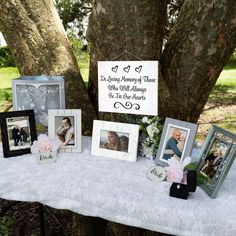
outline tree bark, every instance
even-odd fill
[[[146,0],[142,1],[136,0],[95,0],[92,14],[90,15],[89,26],[87,33],[87,38],[91,45],[90,56],[89,92],[97,111],[98,109],[98,104],[97,95],[98,91],[97,70],[97,61],[108,60],[139,60],[138,58],[124,53],[126,50],[131,53],[144,60],[160,60],[160,55],[162,50],[166,17],[166,0]],[[99,117],[100,119],[117,121],[130,122],[132,116],[124,114],[104,113],[99,113]]]
[[[158,90],[159,102],[158,106],[159,110],[159,116],[164,117],[170,117],[187,121],[196,122],[205,104],[212,89],[224,66],[235,49],[236,43],[236,25],[235,21],[236,2],[232,0],[215,0],[201,1],[185,0],[184,4],[181,10],[176,24],[171,31],[163,53],[162,52],[162,46],[166,14],[166,3],[162,1],[120,1],[96,0],[89,24],[88,38],[91,43],[91,55],[89,91],[97,110],[97,61],[102,60],[111,60],[126,50],[136,55],[144,60],[160,60],[159,86]],[[100,113],[100,119],[129,122],[130,116],[123,114],[107,114]],[[129,56],[123,55],[116,60],[135,60]]]
[[[36,0],[2,0],[0,3],[0,10],[1,14],[0,21],[0,28],[8,45],[14,56],[16,63],[21,75],[65,75],[66,95],[66,108],[73,108],[82,109],[83,119],[83,134],[91,134],[92,124],[93,120],[96,114],[88,95],[87,90],[81,76],[76,60],[62,24],[52,0],[44,0],[40,1]]]
[[[160,112],[164,117],[168,116],[196,123],[213,88],[223,68],[232,54],[236,46],[236,1],[232,0],[215,0],[201,1],[185,0],[184,4],[179,14],[178,20],[171,32],[161,59],[161,66],[162,74],[172,99],[172,103],[165,103],[165,94],[159,94],[162,102],[159,105]]]

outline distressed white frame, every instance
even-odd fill
[[[75,135],[74,133],[75,144],[72,146],[61,146],[59,150],[59,152],[63,153],[72,152],[81,152],[81,127],[81,110],[79,109],[49,109],[48,112],[49,119],[48,122],[48,133],[49,137],[56,138],[55,125],[55,118],[59,116],[65,116],[65,117],[69,116],[73,116],[74,118],[74,127]]]
[[[92,146],[92,155],[98,156],[102,156],[122,160],[135,162],[137,159],[138,137],[139,139],[139,126],[134,124],[121,123],[115,122],[104,121],[98,120],[94,120],[93,125]],[[129,134],[129,139],[128,152],[126,152],[111,150],[100,148],[100,132],[103,130],[127,133]]]

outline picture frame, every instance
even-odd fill
[[[202,181],[199,185],[211,198],[215,198],[223,183],[223,182],[227,175],[236,157],[236,135],[229,132],[219,127],[212,125],[212,126],[208,133],[207,137],[201,150],[198,159],[199,159],[199,163],[197,168],[197,172],[200,176]]]
[[[183,162],[185,157],[189,156],[191,155],[192,147],[194,143],[195,137],[197,130],[197,126],[196,124],[183,121],[170,118],[166,118],[164,125],[158,150],[156,156],[155,162],[159,165],[164,167],[169,165],[168,162],[169,159],[174,156],[175,158],[181,162]]]
[[[65,93],[64,76],[42,76],[22,76],[18,78],[12,80],[13,106],[14,110],[19,110],[34,109],[35,113],[35,118],[37,131],[42,132],[46,132],[48,124],[48,109],[65,109]]]
[[[59,139],[58,140],[61,144],[59,150],[59,152],[63,153],[72,152],[81,152],[81,138],[82,140],[81,133],[81,110],[79,109],[49,109],[48,112],[49,119],[48,124],[48,133],[49,137],[55,138]]]
[[[122,160],[135,162],[137,159],[137,153],[139,133],[139,125],[131,124],[114,122],[98,120],[94,120],[93,126],[92,143],[92,155],[99,156],[109,157],[110,158]]]
[[[37,140],[37,137],[35,121],[34,110],[21,110],[23,111],[2,112],[0,115],[1,133],[3,150],[3,154],[5,158],[16,156],[23,155],[31,152],[31,147],[34,141]]]

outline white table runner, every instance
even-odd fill
[[[162,182],[158,184],[151,181],[147,178],[147,170],[153,165],[152,161],[145,159],[140,159],[135,163],[101,157],[91,156],[91,138],[87,137],[83,137],[83,153],[60,153],[57,162],[52,164],[37,164],[33,155],[29,155],[7,158],[2,158],[2,154],[0,151],[0,197],[4,199],[26,201],[32,202],[36,201],[58,209],[67,209],[80,214],[100,217],[109,220],[128,225],[135,226],[169,234],[180,235],[215,235],[225,235],[232,236],[236,235],[236,167],[234,163],[216,199],[212,199],[205,194],[200,188],[186,200],[169,197],[169,189],[171,184],[166,182]]]

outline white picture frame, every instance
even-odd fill
[[[98,107],[100,112],[125,113],[129,114],[146,115],[151,115],[156,116],[158,113],[158,61],[98,61]]]
[[[98,156],[102,156],[111,158],[116,159],[135,162],[137,159],[137,153],[139,133],[139,125],[131,124],[114,122],[98,120],[94,120],[93,126],[92,145],[92,155]],[[113,142],[109,140],[113,138],[117,140],[119,137],[119,141]],[[112,135],[114,137],[108,137]]]
[[[61,143],[61,145],[59,149],[59,152],[63,153],[72,152],[81,152],[81,110],[79,109],[49,109],[48,112],[49,119],[48,122],[48,133],[49,137],[53,138],[57,138]],[[69,126],[70,127],[66,130],[65,131],[65,126]]]

